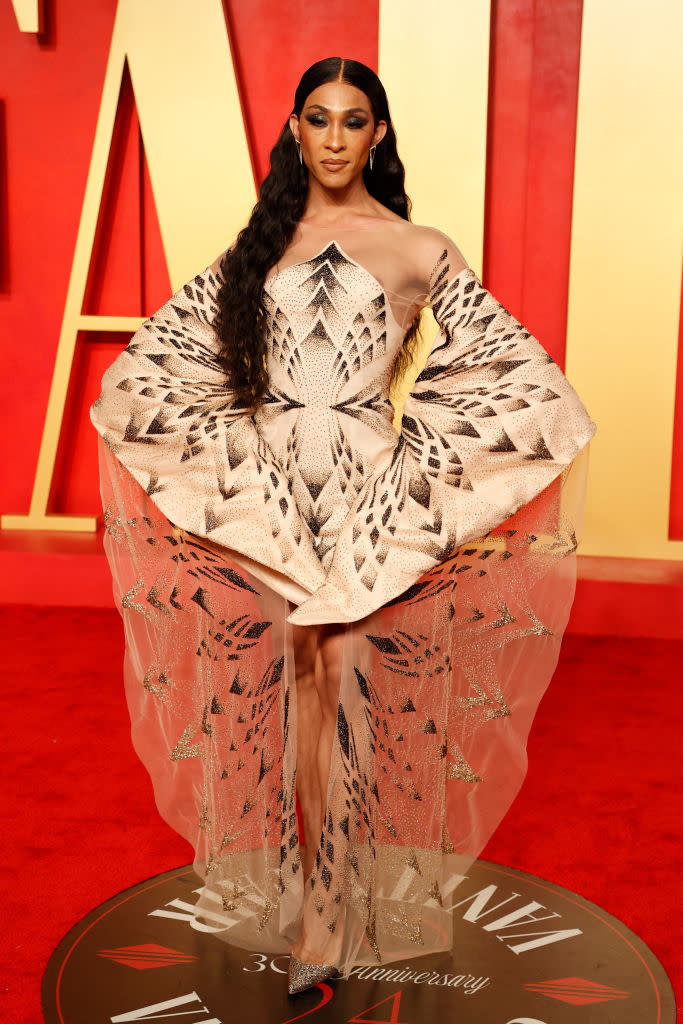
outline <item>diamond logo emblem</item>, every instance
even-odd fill
[[[195,955],[187,954],[159,944],[149,943],[98,951],[99,956],[134,968],[138,970],[146,970],[155,968],[194,962],[199,958]]]
[[[626,999],[631,997],[631,993],[586,979],[575,977],[569,977],[537,983],[528,983],[523,987],[529,991],[540,993],[560,1001],[575,1005],[585,1005],[605,1002],[618,999]]]

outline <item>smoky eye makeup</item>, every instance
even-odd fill
[[[364,128],[368,123],[368,119],[363,117],[351,116],[345,123],[347,127],[357,129]],[[324,126],[326,122],[326,119],[324,115],[320,113],[311,113],[306,115],[306,121],[313,126]]]

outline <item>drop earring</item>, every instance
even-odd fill
[[[376,145],[374,145],[370,148],[369,155],[369,164],[370,170],[372,170],[374,161],[374,157],[376,149]]]
[[[299,162],[303,167],[302,147],[300,141],[295,139],[295,142],[297,147]]]

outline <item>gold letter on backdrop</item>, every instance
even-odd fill
[[[436,226],[451,235],[476,273],[481,274],[483,251],[489,61],[490,0],[422,0],[417,6],[413,0],[380,0],[379,35],[379,73],[389,98],[392,119],[396,127],[399,153],[407,169],[406,189],[413,201],[413,218],[418,223]],[[416,35],[416,22],[433,27],[427,36]]]
[[[12,3],[17,21],[18,26],[20,31],[30,33],[39,33],[42,29],[43,12],[42,7],[42,0],[12,0]]]
[[[96,518],[47,514],[47,506],[78,330],[134,331],[142,320],[132,317],[85,316],[81,313],[116,113],[124,64],[128,62],[171,283],[174,290],[206,266],[227,247],[246,220],[256,197],[255,187],[221,0],[175,0],[170,4],[161,0],[119,0],[69,284],[29,514],[2,516],[3,529],[95,530]]]
[[[413,0],[380,0],[379,37],[379,73],[389,98],[392,119],[396,127],[399,153],[407,169],[406,189],[413,202],[413,220],[438,227],[451,236],[477,274],[481,275],[483,251],[489,61],[490,0],[423,0],[417,7]],[[419,359],[401,382],[394,422],[399,430],[401,407],[431,347],[437,327],[430,310],[425,311],[421,320],[422,340]],[[416,36],[416,19],[435,28],[428,36]]]
[[[644,5],[633,0],[618,5],[606,0],[584,0],[579,89],[566,370],[599,427],[591,451],[585,540],[581,549],[584,554],[659,559],[683,559],[683,541],[668,540],[668,532],[683,226],[683,133],[680,126],[683,107],[683,4],[660,0]]]

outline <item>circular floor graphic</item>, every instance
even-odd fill
[[[136,885],[94,909],[65,936],[49,960],[43,980],[42,999],[45,1024],[152,1022],[156,1024],[257,1024],[288,1024],[299,1019],[350,1024],[420,1024],[423,1020],[469,1024],[675,1024],[675,1006],[672,987],[659,961],[636,935],[604,910],[567,890],[523,872],[477,860],[459,887],[454,909],[455,941],[453,953],[358,969],[349,979],[325,983],[292,998],[286,994],[287,957],[247,951],[226,945],[214,932],[193,927],[193,909],[202,882],[190,867],[175,869]]]

